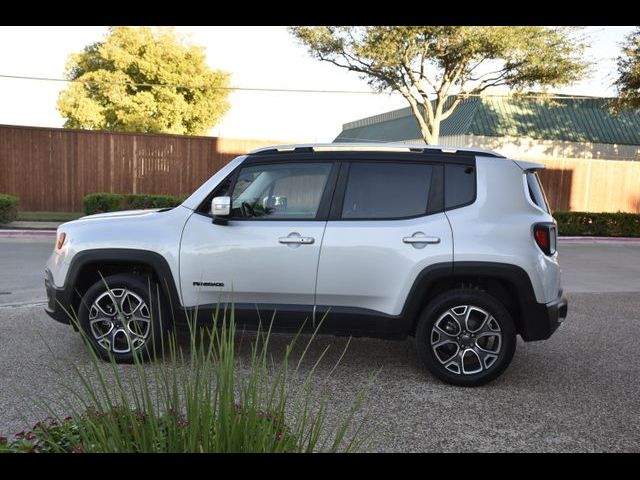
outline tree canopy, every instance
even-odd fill
[[[615,83],[618,90],[619,96],[617,104],[617,108],[625,108],[640,109],[640,27],[637,27],[631,34],[627,36],[622,47],[622,54],[617,60],[619,76]]]
[[[587,64],[581,59],[585,43],[575,38],[570,27],[514,26],[321,26],[317,27],[291,27],[290,32],[301,41],[315,58],[358,73],[373,87],[380,91],[398,91],[407,100],[419,124],[424,141],[429,144],[437,143],[439,137],[440,123],[451,115],[462,99],[467,96],[480,94],[489,88],[503,85],[519,90],[536,86],[555,87],[576,81],[584,74]]]
[[[57,106],[62,116],[66,118],[65,127],[119,131],[204,135],[222,118],[229,108],[228,95],[229,73],[210,69],[206,63],[203,47],[191,45],[169,28],[129,27],[110,27],[107,37],[102,41],[87,46],[82,52],[70,55],[65,74],[67,79],[74,80],[59,96]]]

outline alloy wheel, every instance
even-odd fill
[[[148,304],[138,295],[127,288],[115,288],[106,291],[98,296],[89,309],[89,324],[91,333],[96,342],[104,349],[115,354],[131,353],[145,345],[151,333],[151,318]]]
[[[459,375],[475,375],[491,368],[498,358],[503,345],[502,331],[496,319],[486,310],[480,307],[472,305],[460,305],[448,309],[438,317],[431,330],[430,339],[430,344],[435,357],[441,365],[450,372]]]

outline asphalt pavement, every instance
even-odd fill
[[[369,339],[353,339],[339,366],[325,384],[330,396],[330,419],[344,412],[364,380],[379,372],[368,394],[365,409],[370,413],[366,429],[373,441],[370,450],[402,452],[443,451],[576,451],[580,452],[621,451],[640,452],[640,363],[637,359],[637,345],[640,340],[640,243],[564,242],[559,247],[564,286],[569,298],[569,317],[548,341],[525,343],[519,340],[513,363],[500,378],[488,385],[473,389],[456,388],[440,382],[420,367],[412,341],[398,342]],[[45,297],[42,283],[43,264],[52,249],[53,238],[37,239],[0,239],[0,408],[0,436],[16,432],[42,418],[43,414],[34,409],[34,399],[58,395],[60,382],[51,368],[56,358],[63,365],[73,362],[86,366],[89,361],[79,336],[68,327],[51,320],[41,309]],[[347,341],[344,337],[321,336],[315,340],[310,353],[313,359],[328,345],[329,352],[317,373],[321,379],[332,369]],[[275,355],[283,351],[291,337],[277,334],[271,344]],[[247,342],[243,341],[239,348],[240,362],[246,364],[250,355]]]
[[[54,246],[55,237],[34,238],[25,237],[21,238],[0,238],[0,306],[27,304],[45,301],[46,297],[44,289],[44,265]],[[2,325],[2,316],[0,312],[0,325]]]

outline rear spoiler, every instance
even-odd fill
[[[531,162],[519,160],[513,160],[516,165],[520,167],[523,171],[532,171],[545,169],[545,165],[540,163]]]

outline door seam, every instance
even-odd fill
[[[319,268],[322,251],[324,237],[328,224],[328,220],[327,220],[322,231],[320,242],[316,268],[314,286],[313,304],[312,321],[312,325],[315,332],[316,326],[316,317],[317,295],[317,289]]]

